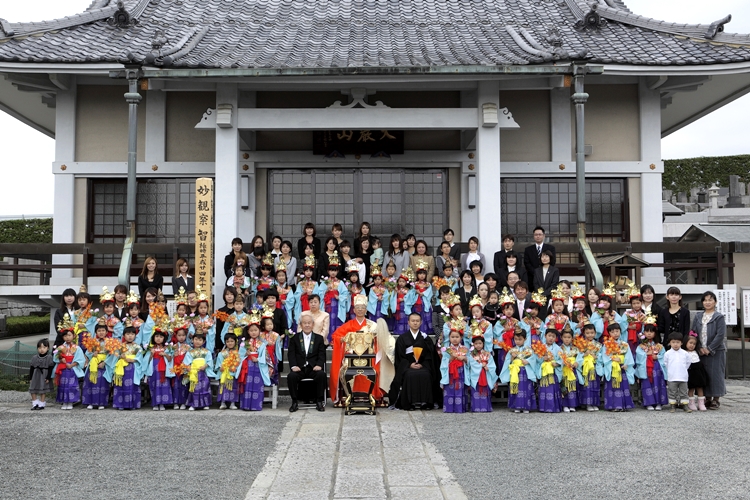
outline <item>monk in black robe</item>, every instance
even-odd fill
[[[396,374],[390,387],[389,400],[394,407],[411,411],[418,408],[426,410],[433,409],[433,385],[437,382],[434,359],[436,355],[435,347],[431,339],[425,334],[420,332],[421,318],[418,313],[412,313],[409,317],[409,325],[410,331],[399,336],[396,342],[395,351],[395,368]]]

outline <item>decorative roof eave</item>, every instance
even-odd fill
[[[567,75],[573,73],[573,63],[568,62],[559,64],[545,65],[465,66],[396,67],[357,67],[335,68],[229,68],[225,69],[157,68],[144,67],[143,72],[144,78],[196,78],[239,77],[320,76],[358,76],[403,75],[534,75]],[[588,74],[603,74],[603,66],[598,64],[588,64],[587,69]],[[109,76],[116,77],[124,77],[124,71],[112,71]]]
[[[4,73],[61,74],[100,75],[108,75],[113,71],[124,70],[125,65],[118,63],[37,63],[15,62],[6,62],[0,61],[0,73]]]
[[[635,65],[603,64],[603,73],[610,76],[654,76],[667,75],[672,76],[695,75],[730,75],[750,72],[750,61],[743,62],[701,65]]]

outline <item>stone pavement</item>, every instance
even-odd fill
[[[325,413],[309,410],[301,410],[291,416],[265,466],[254,482],[247,495],[246,499],[292,499],[296,500],[329,498],[336,499],[383,499],[461,499],[466,497],[448,468],[445,459],[435,448],[422,440],[420,426],[410,412],[381,410],[376,417],[361,415],[344,416],[342,411],[328,407]]]

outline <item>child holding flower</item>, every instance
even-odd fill
[[[562,376],[562,362],[560,356],[560,348],[556,343],[560,336],[558,331],[553,328],[548,328],[545,333],[545,345],[538,342],[533,342],[532,347],[537,357],[537,377],[539,381],[539,411],[546,413],[558,413],[562,411],[562,396],[559,383]]]
[[[574,412],[579,404],[578,387],[584,383],[581,372],[581,368],[583,360],[583,356],[577,347],[573,345],[573,331],[571,327],[567,327],[561,334],[562,343],[559,354],[562,366],[562,376],[561,380],[562,402],[563,412]]]
[[[134,327],[124,327],[121,343],[112,338],[108,348],[108,354],[106,362],[107,367],[106,378],[114,386],[113,393],[113,407],[119,410],[140,408],[141,402],[141,395],[140,384],[143,372],[142,363],[142,348],[135,343],[136,332]]]
[[[205,335],[201,333],[196,333],[193,337],[193,348],[189,350],[184,359],[184,364],[189,367],[189,392],[186,404],[190,412],[197,408],[201,409],[209,409],[212,401],[209,377],[214,378],[212,355],[207,349],[203,347],[205,342]]]
[[[188,373],[189,369],[184,363],[184,358],[191,347],[187,342],[187,338],[188,328],[186,324],[176,326],[174,330],[171,349],[173,352],[172,369],[170,370],[174,408],[176,410],[185,410],[189,391],[188,390],[189,380]]]
[[[390,301],[389,296],[389,292],[383,283],[383,278],[380,266],[375,264],[371,266],[371,274],[373,283],[369,290],[367,307],[368,319],[376,322],[379,318],[387,316],[388,312],[387,306]]]
[[[471,350],[467,359],[469,372],[468,383],[470,387],[471,412],[492,412],[492,407],[491,403],[492,393],[496,388],[498,378],[492,354],[484,348],[484,336],[480,329],[475,329],[472,338],[473,349]]]
[[[502,367],[504,363],[507,351],[513,346],[513,339],[515,335],[516,328],[520,322],[513,317],[514,311],[515,299],[510,293],[507,288],[503,288],[500,300],[501,315],[498,321],[495,325],[493,335],[493,343],[496,348],[496,367]],[[527,330],[527,339],[529,338]]]
[[[144,355],[145,374],[151,395],[151,403],[154,411],[165,411],[165,405],[173,405],[173,400],[172,384],[168,377],[171,373],[173,357],[173,352],[171,348],[168,349],[166,345],[167,335],[166,330],[167,324],[157,325],[152,336],[148,349]]]
[[[467,364],[468,349],[462,344],[462,332],[457,329],[451,329],[449,336],[449,346],[441,348],[442,354],[440,370],[441,374],[440,384],[443,391],[443,413],[465,413],[468,405],[466,386],[469,382],[469,372]],[[463,324],[463,320],[454,320]],[[445,323],[449,325],[454,322]]]
[[[239,354],[236,335],[233,333],[228,333],[225,338],[225,345],[223,350],[218,354],[215,366],[216,377],[219,381],[219,385],[217,401],[220,402],[220,410],[227,409],[227,403],[229,403],[229,408],[235,410],[239,401],[239,388],[235,381],[238,377],[241,364]]]
[[[252,319],[247,328],[248,339],[241,345],[239,352],[240,359],[242,359],[240,372],[238,378],[240,394],[240,409],[247,411],[261,411],[264,397],[264,386],[270,386],[269,366],[266,360],[267,352],[266,344],[260,336],[259,317]]]
[[[619,324],[613,323],[608,326],[608,338],[603,342],[604,347],[600,352],[597,373],[604,377],[604,405],[606,410],[618,412],[633,409],[634,406],[630,392],[630,385],[634,383],[634,361],[628,344],[620,340],[621,328]]]
[[[595,326],[590,323],[583,326],[583,337],[577,337],[574,341],[582,356],[582,361],[580,365],[581,376],[583,380],[579,393],[579,404],[587,406],[587,411],[598,411],[600,403],[600,381],[598,373],[598,365],[599,353],[603,346],[595,340],[597,332]]]
[[[644,338],[636,350],[635,365],[635,375],[640,381],[643,406],[648,410],[661,410],[663,405],[668,405],[667,385],[665,375],[666,371],[663,359],[665,354],[665,348],[655,340],[657,333],[655,316],[648,316],[643,331]]]
[[[78,381],[78,377],[83,377],[84,373],[81,367],[85,361],[82,348],[77,345],[74,341],[74,333],[72,328],[66,329],[62,332],[63,344],[56,349],[53,354],[53,358],[56,363],[55,370],[55,384],[57,387],[57,402],[62,404],[61,410],[72,410],[74,403],[79,403],[81,396]]]
[[[527,413],[531,410],[536,410],[537,404],[534,389],[534,383],[537,379],[537,359],[530,347],[525,346],[527,336],[524,330],[518,329],[514,337],[514,346],[509,350],[504,362],[503,368],[500,374],[500,380],[504,383],[509,385],[508,408],[517,413]]]
[[[83,387],[82,405],[87,405],[87,409],[91,410],[96,406],[100,410],[104,409],[107,405],[110,392],[110,385],[105,376],[106,368],[105,363],[107,356],[105,345],[108,329],[103,318],[97,324],[95,328],[95,337],[89,337],[83,340],[86,347],[87,364]]]
[[[642,301],[640,291],[632,282],[627,292],[632,309],[627,310],[624,315],[627,322],[627,341],[631,349],[631,353],[636,357],[638,348],[644,336],[644,328],[646,316],[642,309]],[[654,327],[656,320],[654,316]]]

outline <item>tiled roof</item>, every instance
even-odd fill
[[[125,18],[114,0],[94,0],[87,12],[55,21],[13,24],[0,19],[0,61],[72,63],[145,61],[146,65],[191,68],[349,68],[523,65],[574,59],[585,55],[591,62],[633,65],[694,65],[750,61],[750,36],[723,33],[723,22],[694,25],[672,24],[638,16],[628,10],[622,0],[600,0],[595,11],[582,0],[124,0]]]

